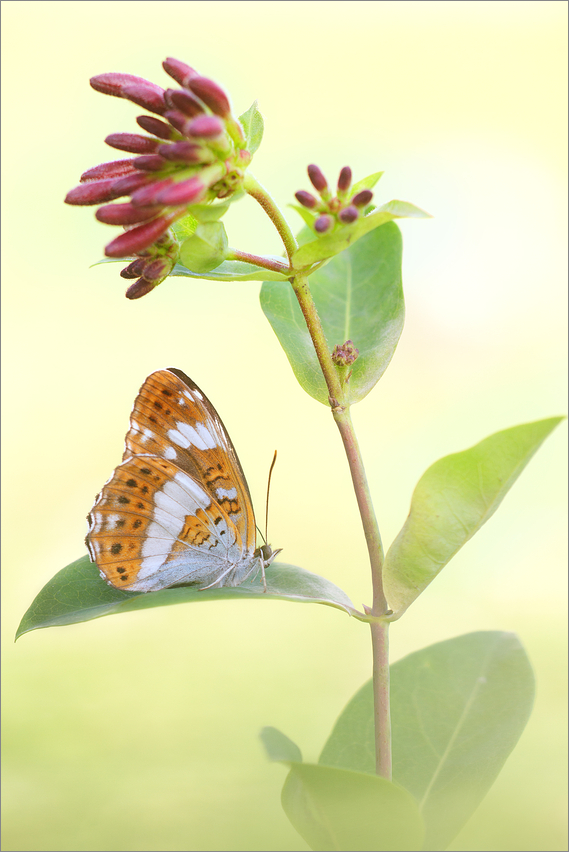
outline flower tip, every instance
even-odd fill
[[[347,192],[350,187],[352,179],[352,172],[350,166],[346,166],[341,169],[337,185],[338,191],[343,193]]]
[[[324,214],[318,218],[314,224],[314,228],[316,232],[321,234],[326,232],[330,230],[333,224],[333,219],[330,215]]]
[[[328,185],[325,176],[319,167],[314,164],[310,164],[307,169],[309,178],[315,189],[320,193],[324,192],[328,189]]]
[[[141,278],[136,281],[126,290],[125,295],[127,299],[132,300],[140,298],[150,292],[155,288],[156,284],[157,283],[148,281],[143,278]]]
[[[185,63],[172,57],[168,57],[162,64],[163,68],[169,76],[173,78],[180,85],[184,86],[192,77],[199,76],[198,72]]]
[[[349,205],[349,206],[341,210],[337,217],[345,224],[349,224],[355,221],[359,217],[359,212],[357,208],[353,205]]]
[[[311,193],[301,190],[295,193],[295,197],[300,204],[309,209],[313,209],[317,204],[317,200]]]
[[[214,81],[208,78],[199,76],[188,79],[187,85],[196,96],[216,115],[225,118],[230,115],[231,109],[228,97],[222,88]]]

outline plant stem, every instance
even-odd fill
[[[342,438],[348,461],[368,549],[372,576],[373,596],[373,604],[370,614],[378,617],[386,615],[388,608],[383,588],[382,576],[383,560],[383,551],[380,533],[366,477],[360,450],[348,407],[332,412]]]
[[[372,609],[365,608],[367,614],[380,618],[388,613],[388,607],[382,583],[383,547],[360,451],[346,398],[345,387],[335,366],[309,286],[307,276],[298,272],[290,280],[304,317],[327,386],[332,414],[340,432],[346,453],[368,549],[372,575],[373,597]],[[370,625],[372,642],[376,773],[390,781],[392,776],[388,636],[389,624],[384,621],[371,621]],[[290,262],[297,245],[288,224],[272,198],[249,173],[245,178],[244,187],[249,194],[258,201],[274,223],[283,241]]]
[[[250,172],[247,172],[244,179],[243,186],[246,192],[258,202],[263,208],[275,226],[284,244],[289,261],[298,246],[295,238],[287,222],[279,208],[265,188],[256,180]]]
[[[389,623],[384,621],[370,623],[372,643],[373,663],[373,682],[376,774],[390,780],[392,779],[391,730],[390,707],[389,639]]]
[[[229,248],[226,259],[246,262],[250,264],[286,275],[290,272],[290,267],[285,262],[244,252],[237,249]]]

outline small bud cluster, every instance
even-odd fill
[[[320,199],[316,198],[312,193],[302,190],[294,194],[298,202],[313,213],[313,228],[319,234],[323,234],[332,230],[337,223],[344,225],[353,223],[360,215],[362,211],[371,201],[373,194],[370,189],[364,189],[349,197],[349,193],[352,182],[352,173],[349,166],[342,167],[338,178],[336,196],[332,195],[326,179],[319,167],[313,164],[308,166],[308,176],[313,186],[319,194]]]
[[[95,217],[103,223],[123,226],[125,232],[105,246],[105,255],[112,258],[136,257],[120,274],[126,278],[138,278],[127,290],[127,297],[133,299],[143,296],[166,278],[176,263],[178,246],[170,227],[177,220],[191,212],[191,205],[207,203],[233,194],[241,185],[245,170],[251,160],[242,126],[232,115],[228,97],[219,85],[177,59],[169,58],[162,64],[164,69],[180,87],[164,89],[144,79],[127,74],[111,72],[92,77],[89,84],[98,92],[130,100],[154,115],[139,115],[136,123],[151,136],[134,133],[112,133],[104,141],[111,147],[137,156],[108,162],[89,169],[81,175],[81,183],[67,194],[64,202],[74,205],[101,205]],[[105,203],[129,196],[126,203]]]
[[[335,346],[332,355],[332,359],[335,365],[343,367],[350,366],[355,362],[359,354],[359,350],[354,345],[352,340],[347,340],[344,344]]]

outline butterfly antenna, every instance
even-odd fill
[[[265,528],[265,543],[267,542],[268,536],[268,524],[269,502],[269,498],[271,478],[274,467],[276,463],[277,455],[277,451],[275,450],[272,462],[270,468],[268,476],[266,503]]]

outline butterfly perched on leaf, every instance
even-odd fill
[[[274,551],[266,544],[256,548],[256,527],[250,492],[238,457],[221,419],[207,397],[191,379],[177,368],[155,371],[145,380],[134,403],[122,461],[100,492],[88,517],[89,529],[86,540],[91,561],[96,563],[103,578],[113,587],[128,591],[149,592],[184,584],[199,584],[203,589],[238,585],[261,572],[266,592],[265,569],[280,551]]]

